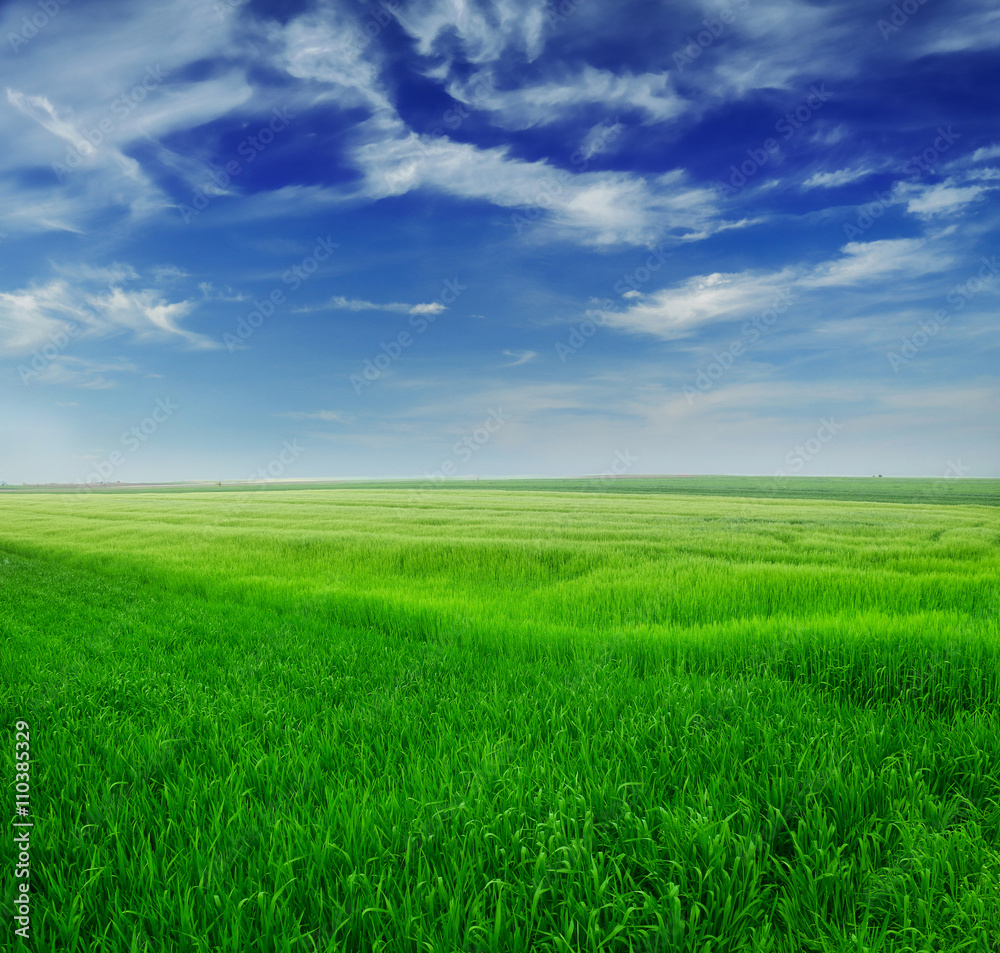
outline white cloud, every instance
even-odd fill
[[[115,379],[104,375],[115,375],[139,373],[139,368],[131,363],[111,363],[94,361],[65,354],[59,354],[31,378],[32,382],[94,390],[101,390],[115,387]],[[76,406],[75,401],[65,406]]]
[[[934,22],[934,29],[926,33],[926,42],[914,51],[919,55],[928,55],[990,49],[1000,45],[1000,14],[992,0],[967,0],[964,11],[949,11],[950,17]]]
[[[687,108],[687,102],[675,92],[669,74],[617,74],[585,65],[579,73],[548,82],[500,92],[493,85],[491,75],[479,75],[463,83],[451,83],[449,93],[455,98],[476,108],[495,113],[497,124],[510,129],[521,129],[563,121],[576,110],[586,106],[599,105],[611,112],[631,110],[644,114],[646,122],[659,122],[675,118]]]
[[[533,0],[497,0],[481,5],[469,0],[415,0],[396,16],[403,28],[417,41],[418,52],[422,55],[447,55],[447,41],[457,41],[469,62],[482,63],[497,60],[506,49],[521,51],[529,61],[535,59],[544,46],[545,8]]]
[[[727,5],[736,17],[721,38],[722,44],[730,36],[738,36],[737,44],[711,47],[680,72],[686,83],[701,86],[703,98],[743,98],[751,91],[761,89],[804,89],[810,84],[801,82],[805,76],[822,76],[828,81],[855,69],[854,60],[845,56],[843,39],[852,27],[838,18],[838,11],[792,0],[753,0],[753,2]],[[700,4],[705,17],[717,17],[721,6],[714,0],[701,0]]]
[[[873,170],[865,168],[851,169],[846,168],[835,172],[819,172],[814,174],[802,184],[806,188],[833,188],[859,180],[872,174]]]
[[[914,184],[899,184],[896,189],[902,197],[913,196],[908,200],[907,211],[924,218],[931,218],[951,214],[962,210],[972,203],[978,201],[992,189],[978,185],[957,186],[954,179],[949,179],[944,182],[929,186]]]
[[[46,28],[45,36],[19,50],[15,72],[0,65],[0,87],[8,84],[11,109],[0,110],[0,135],[8,145],[0,159],[0,231],[23,232],[46,230],[85,232],[97,216],[112,208],[135,219],[168,212],[174,205],[158,183],[175,177],[208,195],[237,194],[239,182],[224,189],[215,184],[212,162],[218,159],[218,131],[208,130],[180,148],[164,146],[165,137],[190,131],[225,116],[255,132],[254,120],[265,124],[273,107],[296,113],[323,98],[335,98],[308,81],[309,53],[301,41],[304,26],[291,22],[286,44],[272,23],[247,25],[246,18],[234,18],[232,8],[196,0],[165,0],[161,4],[129,7],[107,15],[65,6]],[[286,66],[301,82],[277,84],[257,81],[251,70],[262,64],[273,70]],[[24,170],[53,169],[51,184],[17,185]],[[360,77],[364,60],[345,63],[346,69]],[[207,77],[203,68],[213,61],[215,66]],[[8,10],[25,9],[17,3]]]
[[[301,411],[276,413],[271,416],[300,420],[314,420],[326,422],[345,423],[350,423],[353,418],[340,412],[329,410],[318,410],[320,411],[307,412]]]
[[[1000,179],[1000,168],[991,167],[981,168],[966,173],[963,181],[982,182],[995,182]]]
[[[517,351],[505,349],[503,353],[505,356],[513,358],[513,360],[503,365],[505,367],[510,367],[522,365],[531,362],[538,356],[536,351],[531,350]]]
[[[477,200],[516,210],[510,223],[520,231],[542,216],[554,228],[554,236],[597,246],[619,244],[648,244],[670,235],[677,239],[702,238],[724,228],[742,224],[719,222],[717,206],[718,196],[714,190],[689,184],[684,171],[676,170],[647,179],[627,173],[601,172],[569,173],[542,161],[529,162],[509,157],[506,147],[483,149],[446,139],[422,137],[402,130],[396,138],[378,137],[355,150],[355,161],[365,173],[363,192],[367,198],[381,198],[425,187],[468,200]]]
[[[388,97],[378,42],[370,42],[358,28],[363,22],[329,2],[282,25],[273,20],[255,23],[249,32],[196,0],[166,0],[161,6],[130,8],[125,15],[87,20],[67,7],[42,42],[21,50],[9,114],[0,116],[0,136],[13,145],[0,160],[0,173],[51,166],[72,151],[80,155],[64,179],[35,190],[0,185],[0,231],[86,230],[97,215],[115,209],[133,219],[163,214],[176,206],[158,184],[171,174],[208,195],[235,194],[240,184],[214,185],[208,161],[216,156],[213,140],[180,149],[160,141],[170,134],[206,124],[223,115],[250,121],[264,108],[331,101],[342,107],[367,106],[371,117],[350,131],[348,154],[363,175],[362,185],[330,187],[287,185],[213,212],[218,224],[277,214],[291,215],[350,199],[372,200],[422,187],[507,208],[545,209],[549,236],[593,245],[646,244],[665,237],[700,239],[726,226],[718,221],[715,190],[693,186],[679,170],[646,179],[633,173],[567,174],[546,163],[515,160],[502,149],[482,149],[445,139],[425,140],[406,128]],[[487,64],[515,49],[530,58],[542,49],[545,12],[531,0],[499,0],[483,5],[461,0],[416,0],[398,18],[425,55],[447,59],[457,43],[474,63]],[[636,109],[651,122],[671,118],[684,108],[667,74],[619,75],[589,66],[571,74],[485,99],[483,106],[516,125],[532,124],[589,104]],[[164,77],[120,120],[112,105],[131,92],[149,67]],[[261,61],[298,81],[290,86],[260,86],[251,79],[250,66]],[[210,60],[231,64],[209,77],[192,78],[187,66]],[[110,118],[111,128],[97,147],[90,149],[84,134]],[[582,154],[597,152],[589,140]]]
[[[150,95],[148,101],[135,107],[126,122],[114,128],[115,138],[130,142],[141,137],[160,138],[176,131],[185,130],[199,126],[248,104],[254,94],[242,69],[232,69],[223,75],[188,84],[167,85]]]
[[[156,282],[163,283],[190,277],[190,274],[175,266],[171,265],[160,265],[151,267],[150,273]]]
[[[717,273],[692,277],[670,288],[649,294],[631,298],[635,302],[627,310],[604,316],[609,324],[631,331],[653,334],[666,339],[684,336],[700,326],[737,316],[757,312],[772,303],[782,288],[789,285],[793,279],[792,273],[787,270],[782,272],[758,274],[748,272],[732,274]]]
[[[1000,158],[1000,144],[979,148],[973,152],[971,158],[973,162],[985,161],[996,158]]]
[[[242,201],[236,214],[242,219],[280,214],[294,214],[350,199],[369,201],[425,188],[514,210],[523,208],[553,227],[542,235],[594,245],[648,244],[666,237],[693,240],[742,223],[719,222],[716,190],[692,185],[680,169],[647,179],[631,173],[569,173],[543,161],[529,162],[511,158],[505,148],[482,148],[441,137],[422,137],[407,127],[388,100],[381,77],[377,43],[360,42],[354,25],[340,30],[337,24],[351,24],[328,7],[303,16],[283,26],[268,24],[267,37],[285,71],[311,85],[318,100],[328,96],[343,104],[365,104],[373,114],[350,132],[356,143],[346,153],[363,175],[362,183],[333,188],[289,186]],[[485,62],[525,35],[525,12],[542,15],[532,4],[504,0],[484,9],[462,0],[446,3],[429,1],[408,6],[398,19],[428,54],[458,38],[476,62]],[[588,67],[577,78],[514,93],[540,122],[548,109],[598,100],[637,106],[651,118],[665,118],[681,108],[666,75],[621,76]],[[585,143],[583,151],[594,153],[593,143]],[[215,217],[221,223],[227,220],[222,212]]]
[[[358,312],[363,311],[378,311],[411,314],[438,314],[447,309],[441,302],[420,303],[415,305],[399,302],[377,303],[362,299],[350,298],[343,296],[334,296],[323,306],[297,309],[296,313],[303,313],[321,310],[342,310]]]
[[[728,320],[747,319],[769,308],[788,309],[789,305],[797,306],[800,296],[810,291],[861,286],[879,280],[922,275],[949,268],[951,256],[921,238],[846,244],[841,250],[842,257],[813,266],[799,265],[772,272],[718,273],[691,277],[671,287],[649,294],[630,296],[631,305],[621,312],[603,313],[589,312],[590,316],[627,331],[650,334],[668,340],[687,336],[700,327]]]
[[[208,5],[194,0],[165,0],[161,4],[132,6],[113,12],[62,7],[40,35],[18,51],[15,71],[0,66],[0,85],[11,87],[6,101],[14,108],[0,110],[0,136],[7,145],[0,160],[0,231],[23,232],[54,230],[82,232],[96,215],[111,209],[123,210],[132,217],[144,217],[165,209],[169,203],[146,164],[126,154],[132,145],[207,122],[248,101],[251,92],[243,71],[235,67],[225,74],[205,79],[185,75],[186,66],[213,57],[229,57],[235,52],[230,25]],[[20,30],[19,17],[35,7],[13,3],[0,16],[0,34]],[[51,185],[19,186],[19,171],[53,168]]]
[[[239,292],[235,292],[232,288],[228,286],[223,290],[216,290],[213,283],[204,281],[199,283],[198,287],[202,294],[203,299],[207,300],[231,302],[243,302],[252,300],[252,296]]]
[[[164,194],[151,181],[138,163],[106,141],[98,149],[91,145],[74,122],[67,119],[45,96],[32,96],[7,88],[7,102],[23,117],[33,121],[48,135],[43,142],[25,134],[22,127],[15,128],[23,150],[34,153],[22,161],[52,168],[52,184],[41,192],[43,198],[35,199],[32,193],[18,193],[16,202],[8,200],[0,218],[4,225],[16,231],[57,230],[79,231],[90,215],[111,206],[124,207],[139,216],[166,205]]]
[[[627,128],[623,123],[614,121],[600,123],[594,126],[582,139],[578,156],[585,160],[614,150],[616,143],[621,139]]]
[[[919,275],[945,269],[951,262],[950,256],[943,253],[940,248],[930,245],[926,239],[896,239],[870,242],[852,242],[842,247],[843,257],[820,265],[801,276],[798,281],[799,286],[812,288],[857,285],[890,275]]]
[[[30,292],[0,293],[0,349],[14,353],[26,352],[60,338],[73,326],[68,318],[78,315],[66,307],[61,300],[64,286],[59,282]]]
[[[110,284],[107,280],[108,271],[93,269],[91,275],[71,284],[62,278],[54,279],[43,285],[0,294],[0,350],[10,353],[25,353],[56,341],[59,349],[76,339],[103,337],[124,331],[131,331],[135,340],[162,341],[180,340],[193,348],[210,348],[218,346],[209,339],[183,328],[180,323],[193,310],[194,304],[188,301],[168,302],[157,289],[126,289],[122,285],[134,272],[127,265],[125,273],[111,271]],[[102,291],[93,286],[101,284],[107,285]]]
[[[169,303],[164,300],[159,291],[151,289],[130,291],[117,287],[107,293],[88,297],[87,302],[98,316],[98,320],[112,327],[132,330],[139,339],[163,339],[173,336],[180,337],[193,347],[208,348],[218,346],[208,339],[180,327],[179,322],[193,310],[193,302],[185,301]]]
[[[328,8],[320,12],[303,15],[282,26],[270,24],[270,38],[278,44],[280,51],[276,61],[290,76],[323,84],[328,88],[325,98],[334,98],[343,106],[365,105],[378,109],[391,109],[381,80],[379,66],[370,57],[377,54],[378,44],[364,42],[366,38],[358,29],[356,21]]]

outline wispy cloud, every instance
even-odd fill
[[[787,269],[779,272],[763,273],[717,273],[689,278],[670,288],[631,298],[632,303],[625,311],[611,313],[606,320],[613,326],[635,332],[651,334],[667,339],[683,336],[706,324],[752,313],[770,304],[781,289],[794,281],[794,271]]]
[[[832,172],[817,172],[810,176],[803,184],[803,188],[835,188],[864,178],[872,174],[874,170],[867,168],[847,168]]]
[[[62,277],[50,280],[44,284],[0,293],[0,350],[12,353],[24,353],[70,335],[76,339],[98,338],[129,331],[136,341],[164,342],[179,341],[191,348],[208,349],[218,346],[209,338],[184,328],[181,323],[193,311],[195,304],[189,300],[169,301],[155,288],[130,288],[125,285],[138,279],[138,275],[128,265],[120,270],[91,269],[89,275],[78,268],[79,280],[69,281]]]
[[[551,22],[544,8],[531,0],[499,0],[478,6],[456,0],[414,0],[398,17],[400,24],[416,40],[418,52],[425,56],[448,56],[450,43],[456,39],[466,60],[475,63],[486,63],[498,60],[506,50],[518,51],[530,61],[542,52],[547,23]]]
[[[392,110],[381,76],[377,45],[365,42],[354,19],[327,5],[316,12],[310,12],[295,18],[283,26],[271,20],[266,27],[268,38],[276,48],[275,64],[293,77],[315,84],[319,100],[332,100],[345,107],[362,105],[377,110]]]
[[[166,137],[193,129],[247,105],[253,92],[247,78],[248,53],[238,56],[229,25],[210,5],[191,0],[165,0],[160,5],[122,8],[113,17],[98,9],[63,8],[41,37],[17,51],[17,70],[6,75],[8,109],[0,111],[0,135],[8,145],[0,160],[0,230],[22,233],[37,231],[83,231],[110,208],[138,220],[169,212],[171,201],[164,187],[164,168],[158,159],[174,154],[161,144]],[[22,4],[11,4],[0,18],[2,35],[21,30],[18,16],[30,11]],[[207,75],[191,66],[217,57],[232,58],[228,68],[214,69]],[[35,170],[30,189],[15,186],[26,170]],[[206,163],[187,161],[196,178],[207,172]],[[52,170],[50,183],[39,182],[38,170]]]
[[[958,185],[954,179],[948,179],[943,182],[929,186],[920,184],[902,184],[896,188],[902,198],[908,198],[907,211],[923,218],[931,218],[950,215],[963,210],[969,205],[980,200],[993,189],[980,185]]]
[[[508,357],[513,358],[513,360],[503,365],[505,367],[510,367],[522,365],[531,362],[538,356],[536,351],[529,350],[517,351],[505,349],[502,353]]]
[[[619,74],[585,65],[578,72],[533,85],[523,85],[507,90],[497,90],[493,84],[492,74],[478,74],[467,80],[452,83],[448,90],[454,98],[492,114],[495,123],[505,128],[517,130],[567,121],[575,111],[584,107],[600,106],[612,114],[618,111],[637,113],[648,122],[662,122],[678,116],[688,108],[688,102],[676,93],[669,73],[645,74]]]
[[[527,161],[511,157],[507,147],[481,148],[449,140],[423,137],[411,132],[387,139],[380,124],[378,138],[356,149],[354,159],[365,174],[364,193],[370,198],[381,198],[426,188],[464,199],[484,201],[508,209],[543,213],[554,237],[597,246],[622,244],[645,245],[669,236],[678,241],[704,238],[718,231],[743,224],[721,219],[716,190],[692,184],[683,170],[675,170],[647,178],[624,172],[565,172],[544,161]]]
[[[889,277],[923,276],[948,269],[953,261],[946,246],[929,244],[925,239],[896,239],[864,243],[854,242],[843,246],[840,257],[814,265],[790,265],[777,271],[763,272],[717,273],[689,278],[671,287],[647,294],[629,295],[630,306],[622,311],[601,315],[602,320],[621,329],[671,339],[687,336],[703,326],[728,320],[746,319],[777,303],[783,312],[799,295],[818,290],[852,289],[883,281]]]
[[[309,411],[298,411],[275,413],[271,416],[298,420],[312,420],[326,422],[347,424],[353,422],[353,417],[337,411],[327,410]]]
[[[141,373],[140,368],[130,362],[111,362],[90,360],[69,355],[61,355],[54,360],[38,374],[35,380],[45,384],[79,388],[87,390],[103,390],[115,387],[122,375],[133,375]]]
[[[978,162],[985,161],[996,158],[1000,158],[1000,144],[996,144],[988,147],[977,148],[972,154],[971,158],[973,162]]]
[[[304,313],[328,310],[338,310],[358,312],[365,311],[375,311],[411,314],[429,314],[436,315],[446,310],[446,306],[440,302],[409,304],[398,302],[379,303],[357,298],[348,298],[344,296],[334,296],[325,304],[306,308],[296,309],[296,313]]]
[[[893,275],[899,277],[928,274],[945,270],[951,265],[952,258],[947,249],[940,244],[931,245],[927,239],[890,239],[867,242],[851,242],[841,248],[842,257],[818,265],[801,273],[796,283],[806,288],[857,286]]]

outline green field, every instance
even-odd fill
[[[1000,481],[687,479],[418,486],[389,485],[294,489],[0,494],[0,683],[9,815],[13,815],[15,722],[30,723],[32,949],[42,951],[602,951],[994,951],[1000,948]],[[2,879],[7,901],[15,889],[8,835]]]

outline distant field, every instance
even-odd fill
[[[459,490],[490,491],[527,491],[716,496],[745,498],[808,499],[878,502],[1000,505],[1000,480],[961,478],[795,477],[666,476],[604,477],[585,477],[534,479],[434,480],[356,481],[301,483],[291,484],[279,481],[268,483],[173,484],[160,487],[85,487],[79,492],[248,492],[271,492],[292,489],[384,489],[418,491],[422,493]],[[0,493],[38,492],[38,488],[5,487]]]
[[[712,951],[987,951],[1000,949],[1000,631],[1000,481],[678,479],[506,482],[427,488],[426,484],[70,493],[0,492],[0,704],[13,753],[15,721],[31,723],[35,949],[81,951]]]

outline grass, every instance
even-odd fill
[[[542,491],[551,492],[717,496],[747,498],[839,500],[877,502],[1000,505],[1000,480],[945,477],[934,479],[916,478],[688,476],[611,478],[597,476],[589,478],[545,479],[529,478],[487,479],[450,479],[445,483],[402,481],[340,481],[336,483],[297,483],[296,489],[323,489],[338,488],[407,490],[419,499],[438,491],[450,492],[455,488],[478,491]],[[247,483],[173,485],[156,488],[156,492],[181,493],[247,493]],[[112,486],[104,488],[91,487],[94,492],[149,492],[148,488]],[[252,486],[253,492],[283,491],[289,484],[272,482]],[[53,491],[35,487],[5,487],[0,490],[0,496],[25,492]]]
[[[979,480],[976,502],[869,502],[720,495],[709,479],[701,497],[645,488],[596,493],[606,485],[404,487],[195,492],[0,495],[0,704],[12,754],[16,720],[31,722],[33,947],[52,951],[584,951],[983,951],[1000,949],[1000,678],[997,615],[1000,539],[997,484]],[[895,499],[926,500],[925,487],[909,480]]]

